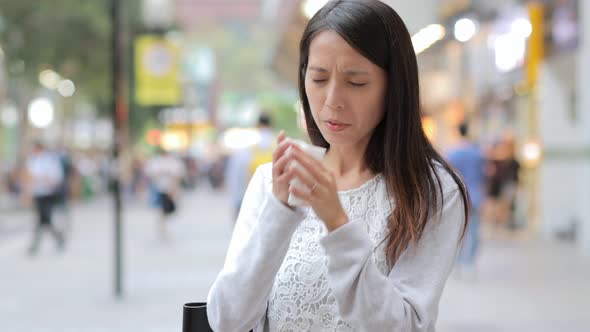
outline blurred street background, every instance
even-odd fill
[[[292,137],[306,139],[297,92],[298,41],[308,19],[327,1],[321,0],[91,0],[18,1],[0,0],[0,331],[179,331],[182,324],[182,304],[204,300],[223,262],[250,169],[269,156],[263,143],[281,129]],[[468,266],[458,266],[450,277],[440,305],[438,330],[444,332],[487,331],[589,331],[590,319],[590,94],[585,92],[590,83],[590,1],[582,0],[383,0],[398,12],[409,28],[419,61],[424,128],[437,148],[446,156],[463,143],[459,128],[469,126],[468,139],[482,152],[484,173],[478,249]]]

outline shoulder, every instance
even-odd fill
[[[468,203],[460,188],[461,178],[457,175],[453,173],[453,170],[449,170],[440,163],[435,160],[434,165],[435,173],[440,182],[442,193],[442,197],[438,197],[438,203],[437,211],[433,215],[439,215],[441,219],[437,223],[433,223],[429,232],[440,234],[445,234],[450,238],[460,237],[465,227],[465,208]],[[435,176],[435,184],[437,182]],[[462,183],[461,186],[466,187]],[[432,231],[437,230],[436,233]],[[438,191],[437,196],[439,195]]]
[[[450,194],[459,190],[459,183],[456,182],[461,178],[453,172],[455,171],[445,168],[439,161],[433,161],[433,167],[434,169],[432,175],[436,183],[438,179],[442,188],[443,196],[447,196]]]

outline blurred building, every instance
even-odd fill
[[[408,1],[390,0],[384,1],[393,7],[405,21],[412,35],[420,67],[425,129],[438,148],[444,150],[456,141],[456,126],[463,121],[470,122],[483,146],[491,146],[508,132],[516,138],[519,159],[523,167],[516,211],[521,221],[520,227],[542,236],[574,239],[582,252],[590,255],[590,114],[590,96],[583,90],[590,75],[590,23],[590,5],[588,1],[566,0],[520,1],[448,0]],[[272,57],[272,66],[281,77],[295,85],[297,80],[298,43],[308,18],[326,1],[285,0],[283,5],[290,14],[277,25],[281,34]]]
[[[255,21],[259,19],[264,2],[261,0],[217,0],[213,1],[209,0],[175,0],[176,16],[179,24],[185,28],[191,30],[200,25],[211,23],[219,24],[221,22]]]

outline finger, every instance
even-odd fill
[[[327,182],[329,173],[326,169],[321,161],[319,161],[305,153],[299,146],[293,144],[293,149],[288,154],[295,160],[300,163],[303,168],[310,173],[313,178],[319,183],[324,184]]]
[[[281,144],[285,139],[286,138],[285,134],[283,130],[281,130],[277,138],[277,147],[273,153],[273,174],[274,176],[278,176],[282,171],[279,174],[280,169],[278,169],[276,164],[280,156],[278,153],[278,149],[281,145]]]
[[[291,140],[287,138],[283,138],[278,144],[273,154],[273,161],[277,161],[285,152],[290,146],[294,145],[292,141],[293,140]]]
[[[306,203],[310,205],[312,200],[312,195],[311,191],[307,191],[294,186],[290,186],[289,188],[289,192]]]
[[[286,137],[278,146],[273,154],[273,174],[278,175],[282,174],[285,170],[286,165],[292,160],[292,157],[287,155],[286,153],[290,147],[297,145],[293,141]]]
[[[277,177],[277,184],[281,184],[288,185],[292,178],[292,175],[288,173],[283,173]]]
[[[276,172],[276,175],[280,175],[284,173],[286,168],[293,159],[292,157],[286,155],[282,155],[274,164],[273,168],[273,172]]]
[[[278,136],[277,141],[277,145],[281,143],[286,137],[284,130],[281,130]]]

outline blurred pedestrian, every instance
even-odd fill
[[[198,177],[198,167],[196,159],[191,153],[188,149],[181,157],[181,161],[183,162],[186,172],[185,176],[183,180],[183,185],[187,190],[191,190],[195,189]]]
[[[234,213],[234,221],[237,219],[244,195],[248,184],[256,169],[261,165],[272,161],[272,156],[275,145],[276,135],[272,128],[271,116],[267,112],[262,112],[259,116],[257,124],[257,128],[260,139],[255,145],[235,151],[229,158],[226,168],[225,174],[227,188],[230,194],[231,203]]]
[[[25,196],[32,199],[37,217],[37,221],[31,245],[28,252],[32,255],[38,253],[42,231],[47,230],[52,234],[56,241],[59,249],[63,249],[65,244],[65,238],[63,233],[54,226],[52,218],[53,210],[64,180],[64,172],[58,155],[47,150],[43,143],[36,141],[33,146],[32,152],[26,163],[26,189]]]
[[[177,201],[181,188],[181,182],[185,174],[185,170],[183,162],[178,158],[162,148],[158,148],[155,155],[146,162],[145,169],[145,174],[149,179],[155,191],[157,205],[160,209],[159,226],[161,237],[167,237],[167,222],[171,216],[177,211]]]
[[[505,134],[496,142],[490,151],[485,167],[487,180],[487,197],[485,217],[494,227],[516,227],[515,215],[514,214],[518,189],[520,164],[516,158],[515,153],[515,142],[512,134]]]
[[[62,169],[63,177],[56,195],[56,208],[62,212],[64,224],[64,230],[71,231],[71,214],[69,202],[70,201],[72,181],[73,181],[74,169],[72,158],[67,148],[63,147],[56,152],[59,161]]]
[[[139,196],[140,197],[144,189],[145,181],[145,175],[143,161],[139,156],[135,156],[131,163],[131,177],[129,183],[128,193],[130,198],[135,201]]]
[[[460,140],[456,146],[449,151],[448,155],[448,159],[451,164],[460,174],[466,186],[470,196],[471,210],[469,217],[469,223],[467,229],[458,258],[459,269],[472,274],[474,271],[480,240],[480,227],[481,209],[484,193],[483,191],[485,182],[484,171],[485,161],[480,146],[469,138],[469,128],[467,123],[460,123],[459,128]]]
[[[499,157],[500,153],[500,140],[494,140],[486,151],[485,156],[485,163],[484,170],[486,187],[485,194],[486,192],[483,208],[482,218],[487,222],[495,226],[497,223],[497,216],[498,205],[502,184],[502,180],[500,177],[499,167],[500,161]]]
[[[515,215],[516,200],[518,191],[520,164],[516,157],[515,138],[510,132],[504,135],[499,155],[499,160],[497,172],[501,182],[501,187],[496,213],[498,224],[513,228],[517,228],[517,223]]]

